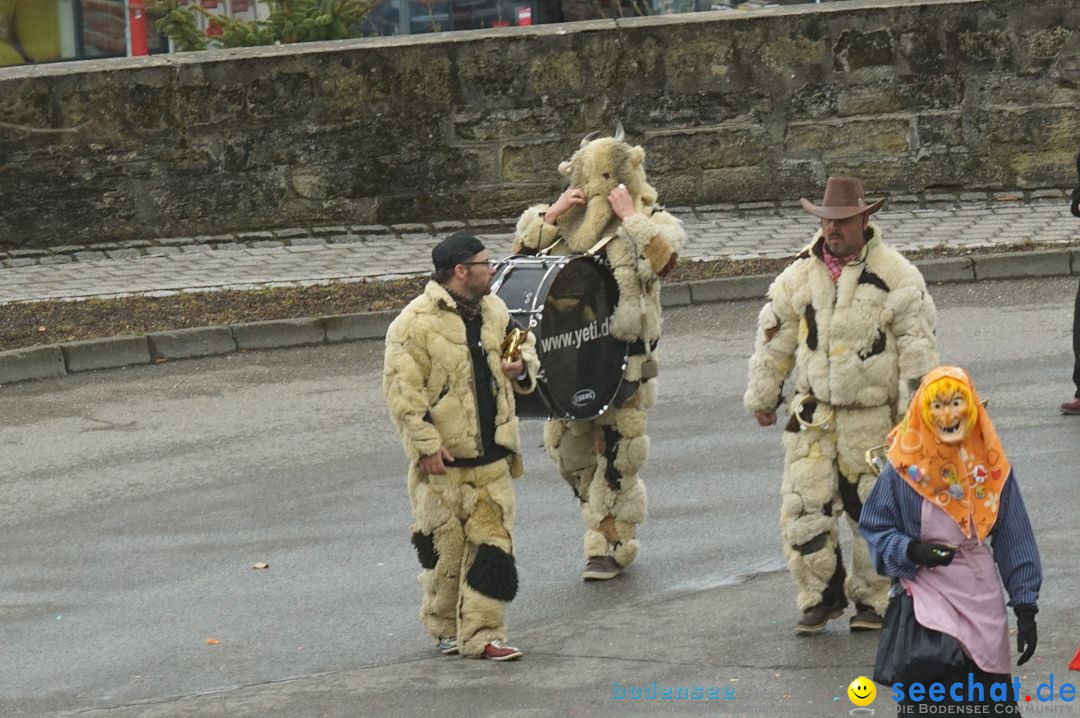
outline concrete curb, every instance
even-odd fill
[[[125,336],[79,341],[0,352],[0,386],[29,380],[52,378],[97,369],[139,365],[227,354],[237,351],[320,345],[383,338],[390,323],[400,311],[396,310],[246,323],[230,326],[197,328],[155,333],[144,336]],[[914,261],[929,285],[995,279],[1068,276],[1080,274],[1080,249],[1053,249],[919,260]],[[669,307],[763,299],[774,276],[770,274],[699,280],[666,285],[662,291],[663,305]]]
[[[973,281],[976,279],[973,260],[969,257],[946,258],[922,260],[913,262],[922,274],[927,284]]]
[[[1008,255],[995,255],[985,257],[975,264],[975,276],[976,280],[1030,277],[1060,276],[1070,274],[1070,251],[1066,249],[1027,252],[1021,262]]]
[[[734,277],[692,281],[688,283],[693,304],[701,304],[764,298],[775,275],[750,275]]]
[[[98,369],[113,368],[150,363],[149,343],[146,336],[119,336],[107,338],[76,341],[59,345],[62,350],[68,374]]]
[[[0,385],[9,384],[31,379],[40,379],[64,376],[67,372],[63,352],[59,345],[44,346],[0,352]]]
[[[327,316],[321,319],[327,342],[334,343],[354,341],[368,339],[384,339],[389,324],[398,313],[397,309],[388,311]]]
[[[154,362],[211,356],[226,354],[237,351],[237,343],[231,328],[226,326],[185,329],[166,332],[154,333],[147,335],[150,347],[151,357]]]
[[[238,350],[285,348],[320,344],[325,342],[325,331],[319,319],[297,319],[273,320],[239,324],[232,327]]]
[[[158,332],[142,336],[126,336],[76,341],[0,352],[0,386],[30,380],[52,378],[98,369],[163,363],[176,360],[224,355],[238,351],[295,347],[383,338],[390,323],[399,314],[398,310],[299,319],[276,320]]]

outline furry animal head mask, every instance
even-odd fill
[[[574,252],[585,252],[606,234],[615,231],[619,222],[607,197],[620,183],[625,185],[638,211],[642,211],[656,203],[656,192],[647,182],[643,164],[645,153],[641,146],[632,146],[625,142],[623,128],[617,122],[614,136],[594,139],[595,133],[585,137],[571,159],[560,164],[559,172],[570,179],[570,187],[582,190],[585,195],[585,205],[572,207],[558,222],[568,246]]]
[[[624,184],[634,199],[646,205],[655,204],[656,192],[647,182],[644,166],[645,150],[640,146],[630,146],[624,139],[624,131],[621,123],[616,123],[614,137],[595,138],[598,133],[591,133],[582,139],[580,147],[569,160],[559,164],[559,172],[570,179],[570,186],[583,190],[587,201],[595,197],[605,198],[620,183]]]

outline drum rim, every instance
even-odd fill
[[[514,261],[523,266],[510,269],[530,268],[536,271],[543,268],[544,273],[537,285],[529,309],[510,310],[511,317],[518,319],[519,315],[528,315],[528,327],[531,332],[541,323],[548,295],[561,270],[571,263],[580,260],[587,260],[591,265],[607,266],[607,274],[601,274],[615,290],[618,297],[618,285],[611,270],[601,258],[582,254],[544,256],[516,254],[507,256],[496,263],[498,278],[493,282],[491,292],[496,295],[503,285],[508,272],[500,269]],[[618,377],[610,396],[606,397],[598,412],[580,416],[574,414],[552,396],[547,380],[538,378],[535,390],[550,417],[570,421],[581,421],[593,419],[603,415],[609,410],[625,379],[623,375],[628,364],[630,342],[611,335],[615,343],[621,346],[621,361]],[[612,311],[618,306],[618,298]]]

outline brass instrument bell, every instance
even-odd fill
[[[527,331],[523,329],[515,327],[506,335],[501,344],[501,357],[509,362],[514,362],[521,358],[521,345],[525,340],[527,335]]]

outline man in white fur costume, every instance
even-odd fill
[[[527,334],[516,355],[503,356],[502,344],[511,328],[508,309],[500,298],[490,293],[494,269],[487,251],[477,237],[461,231],[437,244],[432,253],[435,270],[422,295],[413,300],[390,325],[386,338],[383,387],[391,418],[410,461],[407,486],[414,517],[412,539],[422,567],[421,582],[425,590],[419,617],[443,654],[459,654],[502,661],[520,658],[521,651],[506,644],[505,606],[516,594],[518,582],[512,539],[515,508],[512,480],[523,474],[514,393],[532,391],[539,365],[533,335]]]
[[[829,178],[821,207],[802,198],[802,206],[822,222],[810,246],[771,283],[767,303],[759,314],[755,351],[749,362],[749,383],[743,402],[762,427],[775,424],[785,381],[794,367],[796,379],[783,439],[785,454],[780,522],[786,558],[798,588],[797,604],[802,613],[795,630],[801,634],[821,633],[830,619],[841,617],[851,598],[857,608],[849,623],[851,630],[878,630],[887,604],[888,579],[876,574],[857,525],[862,506],[877,476],[866,460],[867,451],[881,445],[925,373],[936,365],[935,308],[919,270],[883,241],[881,230],[868,219],[885,200],[867,204],[859,179]],[[846,574],[840,549],[838,521],[843,511],[854,535],[851,574]]]
[[[596,419],[584,421],[549,420],[545,427],[545,446],[581,503],[586,529],[584,540],[585,568],[581,576],[588,581],[616,578],[635,558],[640,548],[635,529],[646,517],[646,490],[638,474],[647,460],[649,439],[646,433],[646,415],[657,399],[657,345],[661,332],[660,279],[674,267],[686,237],[680,221],[657,206],[657,192],[648,184],[643,164],[644,149],[625,143],[620,125],[613,138],[585,138],[570,160],[559,165],[559,172],[570,179],[569,187],[552,205],[540,204],[526,210],[517,224],[514,251],[527,254],[549,249],[552,254],[581,254],[608,238],[603,250],[619,288],[619,300],[613,316],[613,335],[630,343],[630,356],[623,377],[623,385],[613,407]]]

